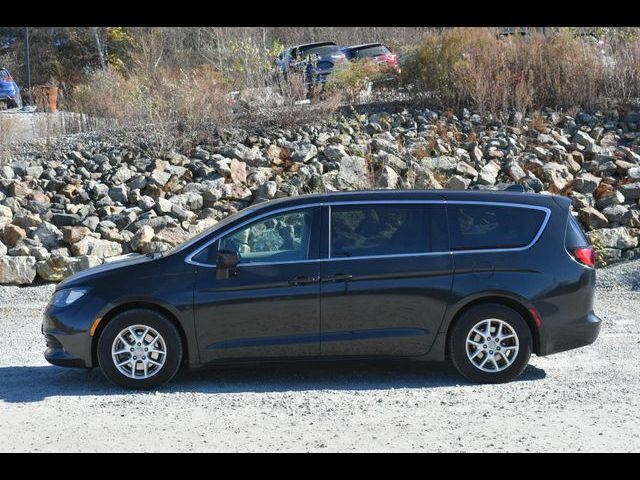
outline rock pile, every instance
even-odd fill
[[[640,255],[640,112],[580,113],[574,117],[551,111],[532,119],[515,116],[508,124],[463,110],[457,116],[426,110],[346,116],[334,121],[292,129],[248,130],[222,130],[201,145],[156,156],[140,142],[87,134],[58,140],[52,148],[35,143],[0,159],[0,283],[28,284],[37,279],[56,282],[74,273],[123,254],[165,251],[210,227],[225,216],[251,204],[275,198],[313,192],[374,188],[435,189],[499,189],[516,182],[533,192],[565,194],[572,199],[574,211],[592,239],[599,239],[607,263]]]

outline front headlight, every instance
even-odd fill
[[[74,302],[83,296],[89,290],[84,288],[72,288],[68,289],[65,289],[55,292],[51,300],[51,304],[56,307],[62,307],[67,306]]]

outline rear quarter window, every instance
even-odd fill
[[[513,206],[461,204],[447,206],[451,235],[451,242],[452,250],[467,250],[523,247],[531,243],[542,226],[546,214],[543,210]]]
[[[578,222],[571,214],[568,214],[568,219],[566,232],[565,243],[566,248],[571,249],[589,247],[589,242]]]

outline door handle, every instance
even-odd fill
[[[332,282],[347,281],[352,279],[354,275],[348,274],[333,274],[335,275],[330,275],[322,277],[321,280],[323,282]]]
[[[298,276],[288,281],[289,285],[294,286],[316,283],[320,281],[320,277],[318,276],[304,277],[306,276]]]

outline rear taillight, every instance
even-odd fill
[[[9,75],[2,79],[2,80],[6,82],[13,82],[13,78]]]
[[[573,254],[576,260],[580,263],[589,267],[594,268],[595,266],[595,250],[590,246],[586,247],[576,248],[573,249]]]
[[[397,64],[397,56],[394,54],[390,53],[386,55],[386,60],[394,65]]]

